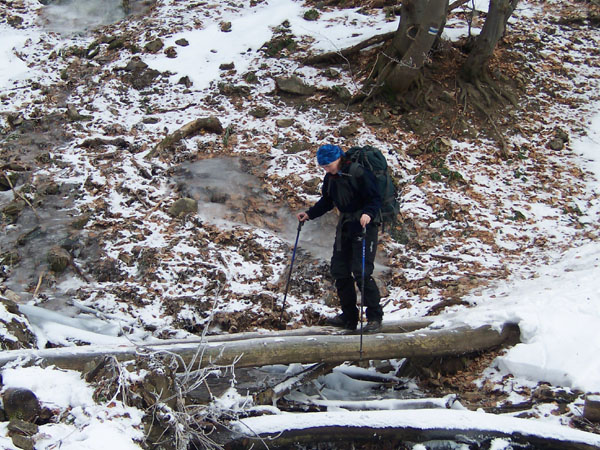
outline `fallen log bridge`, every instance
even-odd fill
[[[275,336],[257,337],[236,339],[232,334],[230,340],[219,342],[207,340],[164,342],[145,345],[109,346],[86,346],[33,350],[15,350],[0,353],[0,367],[19,359],[34,362],[38,361],[61,368],[83,371],[93,361],[110,355],[120,361],[134,360],[139,355],[162,354],[175,356],[181,361],[180,370],[188,370],[215,365],[224,366],[235,364],[236,368],[258,367],[267,365],[280,364],[358,361],[361,357],[359,350],[360,336],[356,334],[348,335],[321,335],[287,336],[282,331]],[[374,360],[459,355],[484,351],[494,347],[518,342],[519,330],[518,325],[507,323],[499,327],[485,326],[474,328],[468,326],[440,329],[424,329],[403,333],[383,333],[363,336],[362,360]]]

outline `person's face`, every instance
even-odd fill
[[[341,158],[338,158],[338,159],[326,165],[321,166],[325,172],[330,174],[333,175],[337,174],[339,171],[341,160]]]

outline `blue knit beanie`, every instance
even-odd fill
[[[317,154],[317,158],[318,164],[322,166],[327,165],[333,162],[339,158],[343,155],[343,151],[339,146],[330,144],[326,144],[318,148]]]

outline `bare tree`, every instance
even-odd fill
[[[507,22],[513,13],[517,5],[519,0],[490,0],[488,14],[480,35],[476,39],[475,44],[462,67],[461,72],[461,77],[468,82],[476,82],[482,80],[488,80],[487,73],[487,67],[498,42],[504,34]]]
[[[421,74],[421,70],[428,58],[429,53],[436,39],[440,34],[445,24],[448,7],[448,0],[404,0],[401,7],[401,17],[398,28],[389,46],[383,51],[379,55],[372,72],[365,82],[363,90],[368,98],[375,93],[384,91],[397,95],[401,95],[409,89]]]
[[[459,0],[449,5],[448,0],[406,0],[402,2],[399,25],[390,43],[379,54],[372,71],[365,81],[363,91],[355,100],[365,100],[377,94],[385,94],[389,97],[400,99],[409,91],[421,88],[420,78],[423,67],[428,60],[436,40],[442,33],[449,11],[464,4],[467,0]],[[479,110],[484,110],[484,105],[489,105],[492,97],[500,101],[502,97],[509,99],[512,103],[517,103],[509,94],[501,90],[491,79],[489,75],[488,66],[497,45],[505,32],[507,23],[518,4],[518,0],[490,0],[489,8],[481,34],[474,39],[474,43],[458,75],[461,88],[461,100],[466,101],[468,96]],[[485,98],[483,103],[476,99],[479,97]]]

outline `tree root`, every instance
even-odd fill
[[[518,103],[514,97],[496,83],[486,74],[482,79],[476,79],[472,83],[466,82],[459,78],[458,81],[460,93],[458,99],[459,104],[463,104],[463,110],[466,110],[468,102],[470,103],[485,116],[492,127],[501,145],[500,153],[504,159],[507,155],[507,143],[502,134],[496,125],[490,114],[490,110],[495,101],[503,104],[505,99],[509,100],[513,106],[517,107]],[[479,101],[477,97],[483,97],[483,102]]]

